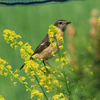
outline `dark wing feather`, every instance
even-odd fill
[[[37,47],[34,52],[33,55],[37,53],[39,53],[49,46],[50,45],[49,38],[48,33]]]
[[[50,45],[49,38],[48,33],[37,47],[34,52],[33,55],[37,53],[39,53],[49,46]],[[24,66],[26,64],[23,64],[20,69],[21,70]],[[33,60],[33,58],[31,57],[29,58]]]

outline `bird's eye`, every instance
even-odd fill
[[[59,22],[59,24],[62,24],[62,22]]]

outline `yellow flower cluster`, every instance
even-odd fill
[[[21,55],[21,59],[22,58],[26,60],[29,59],[32,54],[33,54],[33,50],[32,50],[30,45],[28,44],[30,43],[26,43],[21,47],[20,51]],[[28,55],[29,54],[31,55]]]
[[[56,63],[59,62],[61,62],[61,67],[63,67],[63,66],[68,64],[68,59],[65,55],[65,57],[61,57],[60,60],[58,57],[55,61]]]
[[[27,78],[23,77],[18,78],[22,81],[23,81]]]
[[[52,99],[57,100],[68,100],[68,98],[64,97],[64,94],[62,93],[58,94],[60,95],[57,94],[52,97]]]
[[[33,61],[34,60],[27,60],[26,59],[24,68],[26,73],[29,73],[27,72],[31,71],[31,76],[34,76],[36,74],[33,72],[36,72],[38,75],[38,71],[40,74],[41,71],[39,69],[39,64],[38,63]],[[35,70],[33,71],[31,70]]]
[[[59,29],[55,26],[54,25],[50,25],[49,28],[48,32],[49,38],[50,44],[51,42],[50,46],[57,46],[57,44],[59,43],[63,43],[63,38],[64,37],[60,36],[62,32],[59,30],[61,29]],[[55,42],[59,42],[57,43]],[[61,48],[62,48],[62,47],[61,46]]]
[[[10,73],[12,73],[11,69],[12,69],[10,65],[6,65],[6,64],[8,64],[8,62],[6,62],[6,61],[0,58],[0,73],[1,75],[7,76],[8,73],[10,74]],[[6,69],[6,72],[5,72]],[[6,65],[6,66],[5,66]]]
[[[65,57],[61,57],[60,62],[61,62],[61,66],[67,65],[68,63],[68,59]]]
[[[7,43],[10,43],[10,47],[11,45],[12,49],[15,44],[15,49],[19,48],[18,47],[19,44],[20,46],[23,44],[21,41],[18,43],[16,40],[22,37],[19,35],[15,35],[17,34],[13,31],[6,29],[5,29],[3,33],[5,33],[3,35],[5,40],[6,40]]]
[[[31,93],[31,99],[35,96],[39,98],[38,100],[42,100],[40,99],[44,98],[43,93],[40,93],[38,90],[34,89]]]
[[[0,100],[5,100],[2,96],[1,94],[0,96]]]
[[[14,84],[15,87],[17,83],[17,82],[12,83]]]

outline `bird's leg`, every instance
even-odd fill
[[[43,59],[43,63],[45,67],[46,65]]]
[[[48,60],[45,60],[47,64],[51,67],[52,67],[48,62]]]

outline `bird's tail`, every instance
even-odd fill
[[[26,64],[23,64],[20,69],[21,70],[24,66]]]

